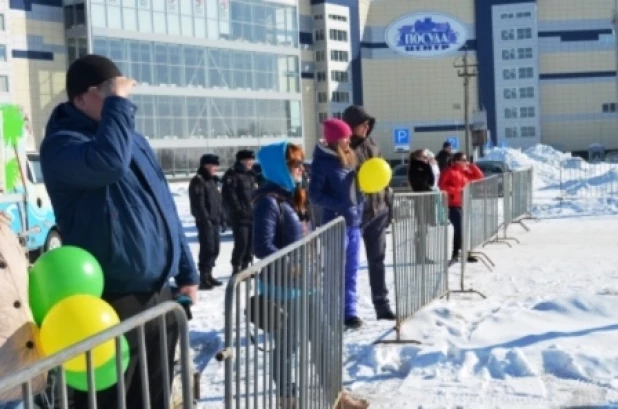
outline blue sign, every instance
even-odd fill
[[[453,150],[458,150],[459,148],[459,140],[457,136],[451,136],[446,139],[446,142],[450,143]]]
[[[410,57],[423,58],[439,57],[459,51],[465,45],[468,36],[466,27],[462,23],[450,16],[440,13],[417,13],[404,16],[396,20],[388,26],[385,32],[385,41],[390,48],[399,54]]]
[[[393,143],[396,151],[409,151],[410,147],[411,140],[410,135],[410,130],[407,128],[398,128],[393,130]]]

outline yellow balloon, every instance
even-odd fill
[[[384,159],[375,157],[364,162],[359,171],[358,179],[361,190],[366,193],[376,193],[382,191],[388,187],[392,177],[392,171],[390,166]]]
[[[61,300],[52,307],[43,320],[40,331],[40,340],[43,351],[47,355],[51,355],[119,323],[119,317],[111,305],[97,297],[90,295],[74,295]],[[113,339],[98,346],[92,350],[92,357],[94,369],[101,366],[115,355],[115,344]],[[66,370],[74,372],[82,372],[87,370],[86,355],[82,354],[66,362],[63,366]]]

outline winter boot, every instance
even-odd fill
[[[478,263],[479,259],[473,256],[468,256],[467,261],[469,263]]]
[[[386,308],[383,308],[377,311],[376,312],[377,318],[378,320],[382,320],[395,321],[397,317],[396,317],[395,313],[391,310],[391,308],[387,306]]]
[[[215,279],[212,274],[212,270],[208,270],[208,277],[210,284],[214,287],[220,286],[223,284],[222,282]]]
[[[354,317],[349,317],[345,319],[344,324],[347,330],[348,329],[358,329],[363,326],[363,322],[359,317],[353,316]]]
[[[367,400],[360,398],[356,398],[352,397],[348,392],[342,392],[341,396],[335,409],[366,409],[369,407],[369,403]]]
[[[200,271],[200,280],[199,289],[202,290],[209,290],[213,289],[213,285],[210,281],[210,277],[209,272],[208,270],[202,270],[204,271]]]

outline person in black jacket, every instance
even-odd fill
[[[198,267],[200,274],[200,289],[208,290],[223,283],[213,278],[212,274],[220,249],[220,229],[225,226],[222,204],[222,198],[218,188],[219,179],[216,174],[220,164],[218,155],[206,154],[201,157],[197,173],[192,179],[189,186],[189,195],[192,214],[195,218],[200,247],[198,261]]]
[[[410,155],[408,167],[408,181],[410,186],[414,192],[432,192],[435,184],[435,176],[426,156],[424,150],[415,150]]]
[[[452,150],[452,146],[450,142],[446,141],[443,145],[443,149],[437,154],[435,158],[437,162],[441,172],[445,170],[450,164],[453,154]]]
[[[236,164],[226,172],[223,178],[223,184],[222,191],[224,203],[233,229],[234,246],[231,259],[234,274],[246,269],[253,260],[253,212],[251,199],[254,191],[258,188],[257,178],[252,169],[255,161],[255,155],[253,151],[247,150],[240,150],[236,155]]]

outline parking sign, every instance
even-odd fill
[[[397,128],[393,130],[393,142],[394,148],[396,152],[408,152],[410,149],[411,138],[410,137],[410,130],[407,128]]]
[[[451,136],[446,139],[446,142],[450,143],[453,150],[458,150],[459,148],[459,140],[457,136]]]

